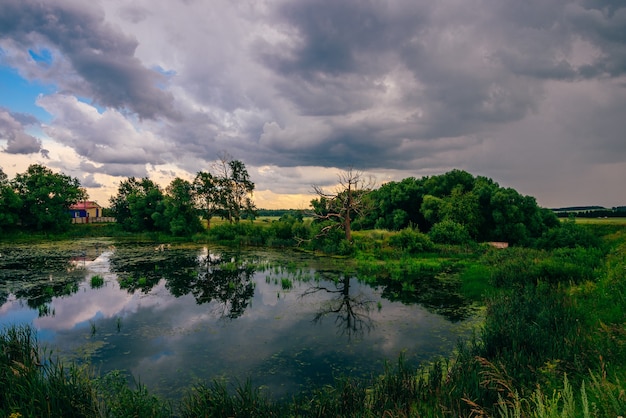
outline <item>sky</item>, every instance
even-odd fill
[[[223,154],[244,162],[256,187],[254,197],[259,208],[307,208],[312,197],[312,185],[333,188],[339,172],[352,168],[374,177],[378,185],[405,178],[438,175],[456,168],[485,177],[532,197],[544,208],[584,205],[619,206],[626,202],[626,3],[613,0],[236,0],[3,0],[0,9],[0,168],[11,178],[36,163],[79,179],[91,197],[105,207],[121,182],[131,176],[150,178],[165,187],[175,176],[191,180],[198,171],[209,171]]]

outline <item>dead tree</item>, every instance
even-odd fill
[[[311,203],[313,210],[312,216],[317,220],[321,221],[326,220],[334,220],[335,224],[324,227],[321,232],[322,235],[332,228],[338,227],[344,229],[346,241],[352,242],[351,224],[354,217],[359,215],[363,216],[369,208],[367,196],[371,191],[375,185],[375,181],[373,177],[364,175],[361,171],[356,171],[351,168],[338,174],[338,185],[334,192],[328,192],[321,187],[316,185],[313,186],[314,192],[320,199],[314,199]]]

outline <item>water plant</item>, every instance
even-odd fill
[[[287,278],[281,278],[281,288],[284,290],[289,290],[293,288],[293,282],[291,279]]]
[[[91,277],[90,282],[91,288],[95,288],[94,289],[102,287],[104,284],[104,279],[102,276],[98,275],[95,275]]]

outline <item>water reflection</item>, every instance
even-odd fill
[[[10,293],[14,294],[16,298],[26,302],[27,306],[38,311],[39,316],[53,315],[54,311],[49,305],[53,298],[72,295],[78,291],[79,284],[84,278],[84,269],[71,261],[76,254],[75,250],[60,251],[54,248],[44,248],[34,252],[30,247],[18,246],[2,248],[0,255],[0,303],[4,304],[8,299]]]
[[[196,271],[198,263],[199,248],[177,247],[172,248],[171,245],[142,245],[136,244],[123,244],[117,245],[110,259],[111,271],[116,273],[121,288],[126,289],[130,294],[139,290],[144,293],[149,293],[162,279],[179,283],[183,283],[192,278]],[[177,296],[187,293],[183,292]]]
[[[255,284],[252,279],[256,269],[254,264],[237,257],[216,253],[207,252],[198,258],[198,264],[195,273],[183,278],[169,279],[166,285],[175,296],[192,293],[198,305],[215,301],[219,301],[221,308],[221,316],[233,319],[242,315],[254,294]]]
[[[161,280],[165,280],[165,286],[173,296],[180,297],[189,294],[193,295],[197,304],[207,304],[216,300],[220,305],[221,316],[233,319],[242,315],[254,294],[255,285],[252,279],[256,268],[254,263],[240,256],[217,251],[210,252],[205,248],[173,248],[167,244],[149,248],[134,245],[118,247],[111,258],[111,270],[117,274],[120,287],[131,293],[138,291],[148,294]]]
[[[405,277],[401,280],[392,280],[382,277],[377,280],[377,284],[383,286],[382,297],[393,302],[399,302],[410,305],[419,304],[431,312],[441,315],[450,321],[455,322],[462,321],[472,316],[475,312],[475,307],[460,294],[460,284],[454,275],[431,275],[422,273],[409,277]]]
[[[351,287],[350,285],[351,277],[345,274],[340,280],[333,281],[334,286],[332,288],[328,285],[316,285],[309,288],[301,295],[303,297],[320,292],[324,292],[334,296],[330,299],[326,300],[320,304],[320,308],[315,315],[313,321],[318,324],[327,316],[335,315],[335,323],[341,335],[347,335],[349,339],[354,335],[359,335],[374,328],[374,322],[370,315],[371,308],[375,302],[366,296],[361,292],[353,295],[350,291]]]
[[[234,251],[193,245],[102,244],[94,254],[82,241],[68,249],[31,247],[26,252],[10,252],[0,246],[0,296],[0,324],[19,322],[34,324],[44,339],[69,358],[89,361],[101,372],[117,369],[125,370],[138,377],[157,393],[174,398],[195,381],[210,381],[217,378],[252,379],[254,384],[267,386],[274,396],[290,396],[304,388],[333,382],[334,376],[345,374],[368,377],[383,370],[384,361],[394,361],[400,352],[405,352],[408,363],[416,364],[450,352],[460,334],[468,330],[458,316],[445,314],[444,287],[432,292],[428,286],[405,290],[383,282],[377,288],[360,282],[356,276],[344,273],[332,259],[305,258],[287,253]],[[90,286],[90,277],[101,276],[104,282],[101,287]],[[427,310],[414,303],[419,289],[423,304],[431,307]],[[53,285],[51,293],[45,290],[51,276]],[[31,269],[27,262],[32,259],[38,270]],[[49,308],[47,315],[38,310],[41,306]],[[69,294],[62,285],[70,283]],[[455,311],[461,305],[452,300]]]

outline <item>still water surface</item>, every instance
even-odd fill
[[[0,325],[31,324],[37,329],[40,341],[65,359],[90,362],[100,374],[112,370],[124,370],[137,378],[156,394],[176,400],[194,383],[225,379],[229,382],[251,380],[253,384],[267,389],[275,397],[289,396],[333,381],[333,377],[344,375],[370,377],[382,372],[385,362],[395,362],[402,352],[410,364],[416,366],[441,355],[449,356],[459,337],[468,335],[477,320],[458,299],[450,298],[452,307],[443,306],[440,293],[434,303],[416,295],[414,304],[387,285],[371,286],[363,283],[338,260],[307,257],[297,253],[247,250],[240,251],[193,245],[128,244],[97,239],[42,245],[0,247]],[[92,279],[95,275],[103,278],[102,285]]]

